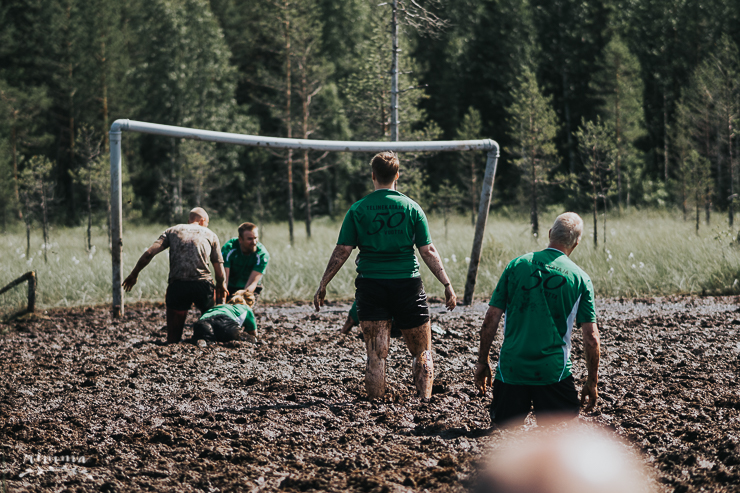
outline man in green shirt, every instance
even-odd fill
[[[475,383],[482,395],[491,383],[492,376],[489,358],[490,348],[497,332],[501,316],[505,314],[503,342],[493,384],[493,399],[490,410],[492,423],[499,425],[517,419],[523,421],[533,404],[535,414],[554,413],[577,416],[581,404],[587,403],[586,412],[592,410],[596,403],[600,341],[595,315],[593,287],[589,276],[568,258],[580,241],[583,230],[583,220],[576,213],[564,213],[557,217],[549,233],[550,244],[545,250],[526,254],[511,261],[502,274],[492,296],[482,327],[479,354],[474,373]],[[572,331],[574,322],[581,326],[583,336],[588,376],[579,402],[571,370],[570,352]]]
[[[269,259],[269,254],[265,248],[258,240],[258,228],[254,223],[246,222],[238,227],[238,237],[227,240],[222,249],[222,253],[229,294],[241,290],[246,290],[258,295],[262,288],[261,280],[266,270]]]
[[[418,249],[425,263],[445,288],[446,307],[451,310],[456,306],[456,297],[439,255],[432,242],[425,214],[417,203],[394,189],[399,175],[399,159],[392,151],[375,155],[371,161],[373,182],[375,191],[351,206],[345,217],[336,246],[315,295],[314,302],[317,312],[323,304],[327,286],[349,257],[355,246],[360,250],[357,259],[356,299],[359,319],[367,348],[366,389],[370,399],[381,397],[385,391],[385,365],[389,349],[391,324],[395,321],[413,358],[412,375],[419,397],[426,399],[431,397],[433,378],[433,365],[431,347],[431,333],[426,296],[419,273],[419,264],[414,253],[414,246]]]

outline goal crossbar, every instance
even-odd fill
[[[451,141],[421,142],[370,142],[299,139],[259,136],[196,129],[122,119],[118,119],[111,125],[110,133],[111,192],[112,286],[112,303],[113,315],[118,317],[122,315],[124,310],[122,280],[122,207],[121,132],[125,131],[237,145],[278,149],[292,149],[343,152],[380,152],[385,151],[410,152],[487,151],[487,161],[482,188],[474,238],[463,300],[463,304],[471,304],[481,255],[482,243],[486,226],[499,154],[499,145],[491,139]]]

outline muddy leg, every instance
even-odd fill
[[[168,308],[166,309],[167,327],[167,343],[175,343],[180,342],[188,312],[187,310],[183,311],[175,310]]]
[[[426,322],[425,324],[411,329],[406,329],[401,331],[407,346],[413,358],[412,367],[412,374],[413,380],[420,398],[429,399],[431,396],[434,377],[434,370],[431,346],[431,333],[430,322]]]
[[[349,316],[347,316],[347,318],[341,330],[341,334],[347,334],[350,332],[354,325],[354,323],[353,319]]]
[[[360,325],[363,331],[367,353],[367,362],[365,382],[366,386],[366,390],[370,399],[378,398],[383,396],[385,392],[385,373],[386,361],[389,350],[391,320],[384,321],[361,321]]]

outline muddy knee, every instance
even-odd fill
[[[385,381],[385,375],[386,359],[389,353],[390,335],[390,321],[361,322],[361,325],[365,339],[367,354],[367,363],[365,379],[366,389],[369,399],[378,398],[384,395],[386,386]]]

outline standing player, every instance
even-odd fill
[[[579,243],[583,230],[583,220],[576,213],[564,213],[557,217],[549,233],[549,245],[545,250],[526,254],[512,260],[504,270],[491,298],[490,305],[483,322],[478,359],[474,372],[475,383],[482,395],[493,384],[493,399],[490,410],[492,424],[498,425],[515,420],[523,422],[532,405],[537,418],[547,413],[575,417],[579,414],[579,401],[571,370],[571,336],[574,323],[581,325],[588,375],[582,390],[580,405],[587,402],[586,412],[590,411],[596,403],[600,344],[600,338],[596,322],[593,287],[589,276],[568,258]],[[489,359],[489,352],[501,318],[505,312],[504,337],[493,382]]]
[[[414,253],[414,245],[432,272],[445,287],[446,307],[451,311],[456,305],[456,296],[437,251],[432,243],[425,214],[417,203],[394,189],[399,175],[399,159],[393,152],[382,152],[373,157],[371,164],[375,191],[354,204],[345,216],[336,246],[315,295],[314,302],[317,312],[323,304],[326,294],[326,287],[349,257],[355,246],[360,250],[357,260],[356,299],[360,323],[366,343],[367,361],[365,384],[369,398],[379,398],[385,394],[385,367],[389,349],[391,322],[395,321],[413,358],[412,375],[419,397],[430,399],[434,377],[431,347],[431,332],[426,294],[419,273],[419,264]]]
[[[222,252],[227,282],[228,290],[231,294],[242,289],[258,295],[262,291],[261,281],[269,261],[269,254],[264,246],[259,241],[258,228],[254,223],[246,222],[240,225],[238,229],[238,237],[230,239],[223,245]]]
[[[181,340],[184,326],[188,311],[193,303],[203,313],[214,305],[214,287],[208,265],[209,258],[213,265],[217,282],[216,295],[219,300],[223,299],[227,294],[223,264],[218,236],[207,228],[209,221],[208,215],[204,209],[198,207],[190,210],[188,223],[174,226],[166,230],[140,258],[132,271],[122,284],[128,293],[137,282],[138,275],[158,253],[170,248],[169,262],[170,266],[166,296],[167,342],[172,344]]]

